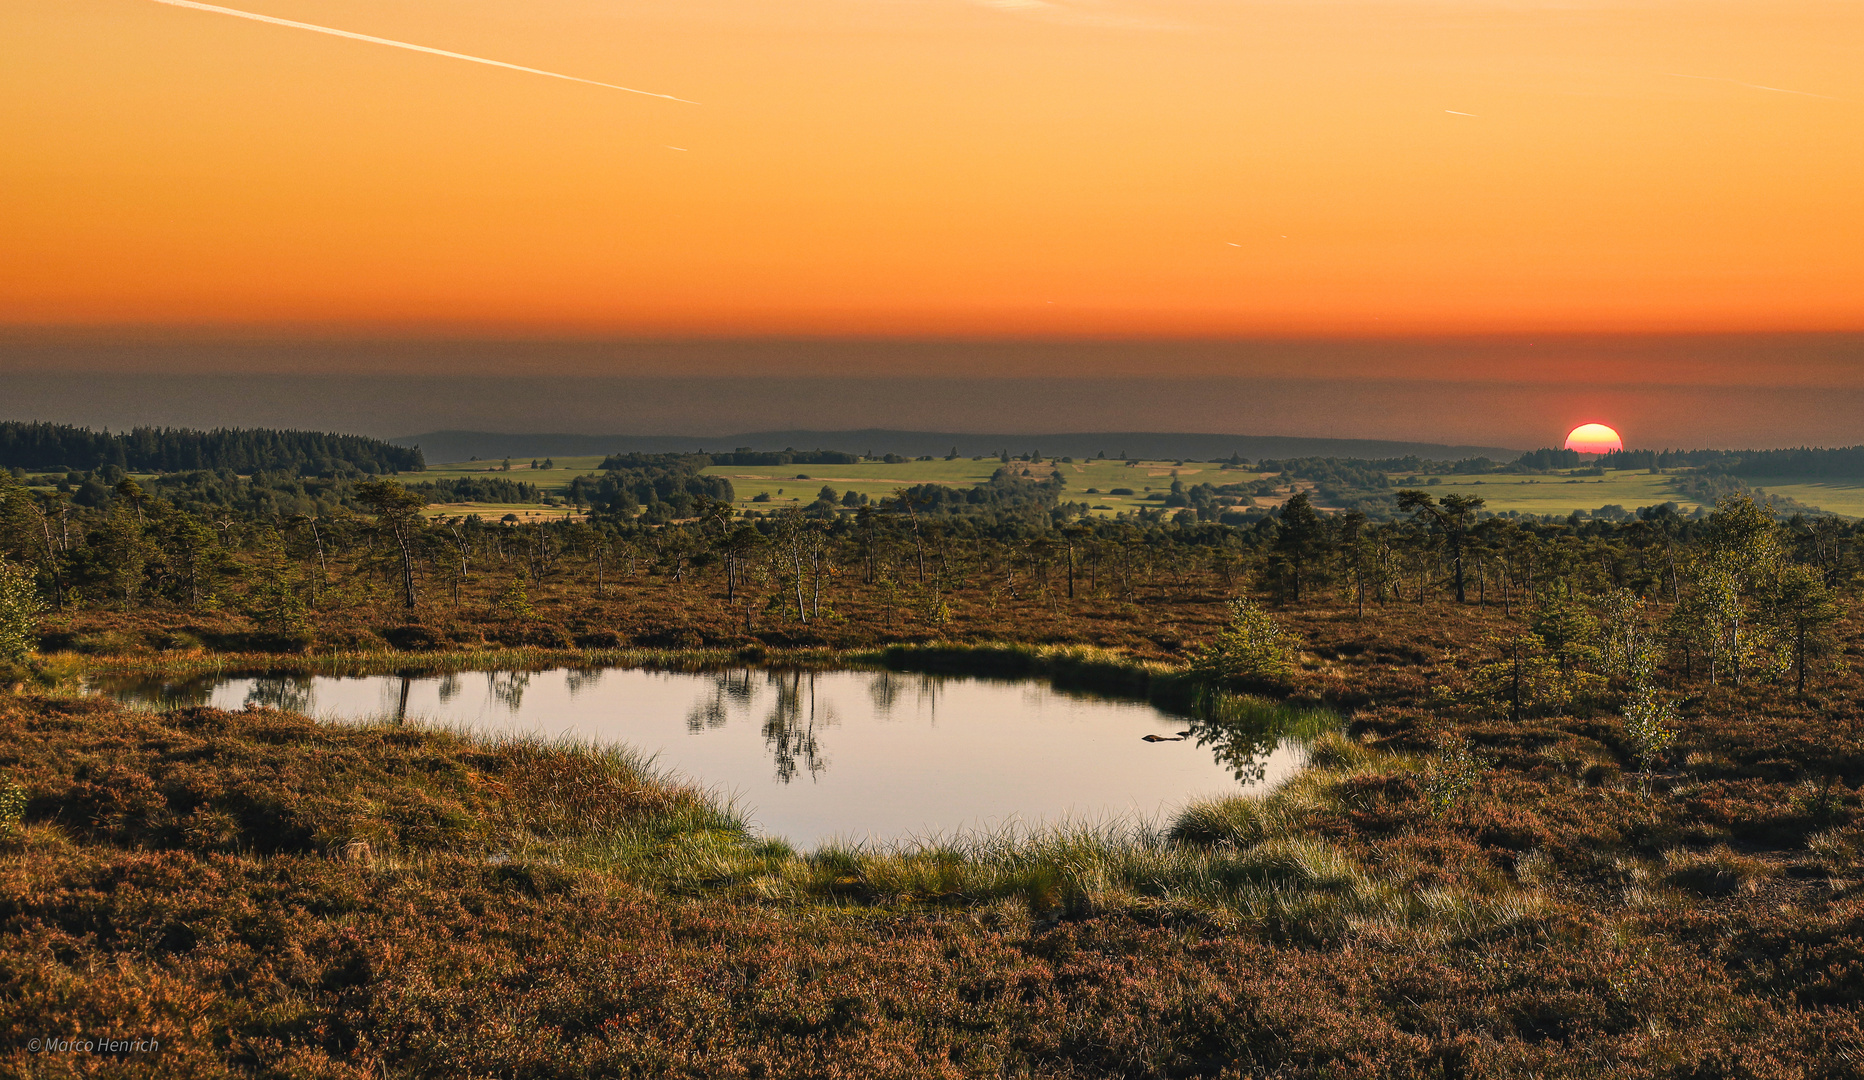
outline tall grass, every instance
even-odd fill
[[[1162,829],[1122,820],[998,830],[893,843],[831,844],[807,854],[755,834],[733,807],[653,769],[652,762],[627,752],[585,744],[503,741],[497,753],[511,764],[500,775],[510,793],[494,830],[505,846],[499,855],[611,875],[659,892],[840,908],[969,910],[986,917],[1049,921],[1117,911],[1176,912],[1269,925],[1282,935],[1319,941],[1354,932],[1469,933],[1532,916],[1543,907],[1539,894],[1498,879],[1429,890],[1409,889],[1367,867],[1314,830],[1322,814],[1339,808],[1341,783],[1368,772],[1422,768],[1421,763],[1376,751],[1329,730],[1312,740],[1308,769],[1269,793],[1193,804]]]

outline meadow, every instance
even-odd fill
[[[952,460],[908,461],[895,464],[876,462],[830,466],[713,466],[705,472],[730,478],[742,505],[751,506],[758,495],[768,495],[769,509],[809,504],[825,484],[838,492],[855,491],[874,501],[890,496],[900,487],[926,483],[972,486],[985,482],[1001,467],[1039,481],[1058,469],[1067,483],[1061,500],[1088,503],[1099,517],[1159,504],[1145,501],[1146,494],[1168,490],[1174,475],[1188,486],[1206,481],[1214,484],[1254,482],[1258,474],[1227,469],[1216,463],[1137,462],[1131,467],[1121,460],[1099,459],[1029,461],[961,458]],[[1113,489],[1130,489],[1131,494],[1112,495]]]
[[[1820,509],[1824,512],[1852,518],[1864,517],[1864,482],[1800,477],[1762,477],[1751,480],[1754,486],[1772,494],[1778,494]]]
[[[542,460],[552,460],[553,468],[531,468],[531,459],[512,460],[510,470],[503,469],[503,460],[490,460],[428,464],[421,478],[487,475],[535,484],[550,490],[564,490],[572,478],[597,471],[604,459],[600,456],[579,456],[554,459],[537,459],[541,466]]]
[[[525,524],[582,519],[584,515],[569,506],[516,503],[467,502],[429,503],[421,512],[431,520],[475,515],[490,521],[510,520]]]
[[[423,472],[404,474],[397,478],[412,483],[442,478],[490,477],[532,484],[551,496],[562,496],[573,478],[594,473],[604,459],[600,456],[578,456],[554,460],[552,469],[531,468],[531,459],[513,460],[509,471],[503,468],[504,461],[474,461],[431,464]],[[473,502],[433,502],[422,511],[428,518],[444,518],[477,515],[489,520],[501,520],[511,514],[520,522],[550,521],[579,516],[571,507],[557,505],[554,498],[548,509],[534,505]]]
[[[1129,466],[1123,460],[1097,459],[1024,461],[961,457],[956,459],[910,460],[894,463],[875,461],[836,465],[710,466],[703,472],[731,480],[740,508],[764,510],[802,507],[814,502],[825,485],[840,495],[852,490],[874,502],[890,497],[901,487],[930,483],[969,487],[986,482],[1000,468],[1041,480],[1059,469],[1067,483],[1062,500],[1089,504],[1097,517],[1160,505],[1144,496],[1167,491],[1175,477],[1189,486],[1199,483],[1226,484],[1255,482],[1263,476],[1217,463],[1142,461]],[[530,461],[513,461],[511,471],[503,471],[501,462],[448,463],[430,466],[425,473],[404,475],[409,482],[441,476],[487,475],[534,484],[548,493],[562,494],[574,477],[591,474],[601,463],[599,456],[555,459],[551,469],[530,469]],[[435,517],[492,512],[492,504],[447,503],[430,505],[426,513]],[[1273,506],[1286,495],[1260,498],[1258,506]],[[520,508],[502,507],[494,516],[513,511],[526,516]],[[1113,494],[1114,489],[1130,490],[1130,494]]]
[[[1438,478],[1391,474],[1394,485],[1418,487],[1438,496],[1453,493],[1484,498],[1486,511],[1542,515],[1566,516],[1576,510],[1593,511],[1612,504],[1630,510],[1674,501],[1686,513],[1702,505],[1678,490],[1676,474],[1652,474],[1643,470],[1613,470],[1600,477],[1556,474],[1489,474],[1471,478],[1448,476]],[[1768,483],[1767,490],[1776,490]]]
[[[1042,481],[1058,470],[1065,482],[1060,501],[1088,506],[1090,517],[1106,518],[1160,507],[1172,483],[1246,486],[1247,492],[1233,510],[1273,510],[1297,490],[1315,491],[1316,506],[1333,509],[1369,497],[1377,513],[1390,513],[1377,505],[1401,488],[1416,487],[1440,496],[1453,493],[1484,498],[1486,513],[1562,517],[1615,505],[1627,511],[1674,502],[1686,514],[1706,507],[1702,496],[1691,494],[1688,471],[1611,470],[1599,476],[1579,475],[1583,470],[1544,473],[1426,474],[1386,472],[1386,489],[1317,489],[1318,483],[1211,462],[1100,459],[1023,461],[990,457],[824,465],[710,466],[702,472],[731,480],[738,508],[762,512],[809,506],[826,486],[840,498],[851,491],[875,503],[910,485],[935,484],[969,487],[985,483],[1001,467],[1018,477]],[[513,461],[507,471],[499,461],[446,462],[395,477],[408,485],[481,477],[533,485],[537,502],[432,501],[421,512],[430,519],[476,516],[495,522],[510,517],[521,524],[582,519],[584,513],[567,499],[571,480],[595,474],[603,458],[585,456],[551,461],[551,468],[532,468],[529,460]],[[1824,513],[1864,518],[1864,483],[1813,477],[1750,477],[1749,486]],[[25,483],[44,488],[63,480],[62,474],[27,475]],[[153,490],[165,490],[161,474],[126,474]]]
[[[1000,462],[997,458],[963,458],[835,465],[711,466],[703,472],[731,480],[740,508],[761,510],[808,507],[825,485],[841,495],[852,490],[876,502],[907,486],[930,483],[970,487],[986,482],[1000,467],[1039,480],[1058,470],[1067,482],[1061,500],[1088,504],[1094,517],[1107,517],[1158,506],[1175,478],[1186,486],[1271,483],[1275,491],[1252,496],[1251,503],[1257,509],[1275,508],[1287,499],[1290,487],[1276,475],[1235,468],[1222,463],[1097,459]],[[1673,502],[1687,514],[1703,504],[1680,489],[1679,473],[1652,474],[1645,470],[1612,470],[1601,476],[1496,473],[1468,476],[1386,473],[1393,488],[1418,487],[1437,495],[1455,493],[1483,498],[1488,512],[1560,516],[1615,505],[1627,510]],[[553,469],[531,469],[528,462],[514,462],[511,472],[500,471],[497,463],[455,463],[430,467],[429,474],[456,475],[490,472],[501,477],[533,483],[548,492],[563,493],[574,476],[587,475],[600,461],[599,457],[557,460]],[[1864,485],[1815,483],[1793,478],[1770,478],[1755,485],[1844,516],[1864,516]],[[517,513],[521,520],[549,519],[552,513],[492,504],[435,504],[426,511],[431,516]],[[1293,489],[1314,489],[1312,482],[1296,481]]]

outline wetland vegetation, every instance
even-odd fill
[[[637,508],[542,524],[424,518],[420,493],[352,476],[353,506],[306,516],[193,508],[135,480],[88,502],[3,480],[0,741],[0,1015],[11,1030],[154,1036],[165,1055],[109,1064],[150,1075],[329,1076],[1851,1076],[1864,1052],[1864,814],[1858,527],[1725,490],[1712,510],[1540,519],[1490,516],[1455,472],[1392,489],[1390,517],[1322,512],[1302,490],[1242,525],[1188,507],[1085,521],[1040,477],[1007,476],[977,502],[890,495],[861,506],[747,518],[692,468],[615,478]],[[1193,800],[1156,823],[1128,820],[802,850],[760,832],[695,778],[669,776],[628,747],[388,724],[332,725],[280,707],[135,709],[81,691],[83,678],[265,671],[372,673],[521,670],[604,664],[682,670],[883,670],[1022,678],[1192,714],[1243,751],[1292,733],[1304,741],[1306,768],[1271,788]],[[53,1069],[18,1046],[0,1049],[15,1072]]]

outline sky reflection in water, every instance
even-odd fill
[[[760,829],[809,849],[830,838],[894,840],[1019,825],[1134,817],[1157,821],[1196,798],[1274,782],[1298,765],[1300,754],[1259,717],[1217,724],[1171,716],[1142,703],[1069,695],[1044,684],[871,671],[794,672],[753,669],[704,674],[618,669],[558,669],[406,676],[244,676],[176,682],[123,680],[99,686],[124,699],[155,706],[272,707],[340,721],[382,717],[435,722],[474,732],[564,737],[625,744],[655,756],[660,766],[734,799]],[[1147,743],[1148,733],[1169,737],[1192,731],[1186,740]]]

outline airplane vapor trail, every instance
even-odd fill
[[[311,31],[353,40],[382,45],[569,81],[690,104],[698,103],[666,94],[652,92],[469,55],[411,43],[238,10],[190,0],[153,0],[158,3],[184,8],[227,15],[269,24]]]
[[[1751,89],[1831,100],[1840,100],[1827,95],[1750,83],[1730,78],[1677,73],[1666,73],[1673,77],[1710,81],[1725,82]]]

